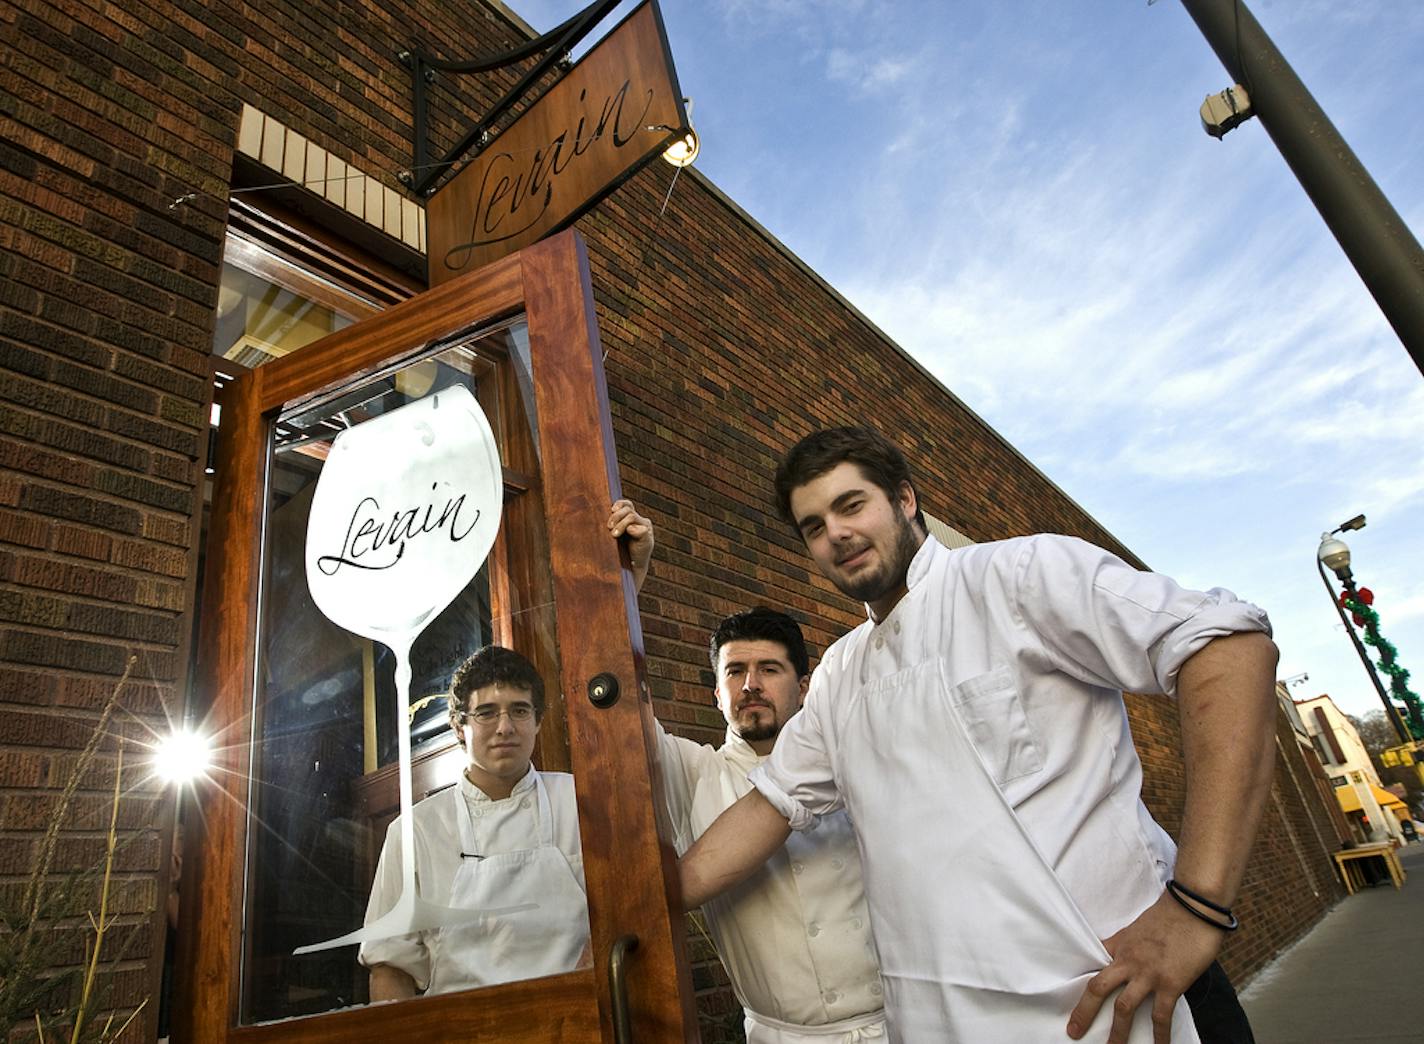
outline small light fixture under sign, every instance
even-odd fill
[[[688,129],[686,134],[668,146],[662,154],[662,158],[672,166],[680,168],[691,165],[696,159],[700,151],[699,138],[691,124],[692,99],[683,98],[687,115]]]

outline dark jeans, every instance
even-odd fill
[[[1218,962],[1214,962],[1184,993],[1203,1044],[1254,1044],[1254,1038],[1245,1013],[1227,976]]]

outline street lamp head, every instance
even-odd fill
[[[1317,554],[1319,560],[1343,580],[1349,576],[1350,554],[1348,546],[1330,533],[1324,533]]]
[[[1356,530],[1364,526],[1364,515],[1354,518],[1332,531],[1323,534],[1317,553],[1317,566],[1321,580],[1339,617],[1341,626],[1350,639],[1385,709],[1386,717],[1393,725],[1402,742],[1409,743],[1409,732],[1399,714],[1399,710],[1389,697],[1374,665],[1367,654],[1365,647],[1346,613],[1347,604],[1353,613],[1357,605],[1355,598],[1369,603],[1365,590],[1356,590],[1350,568],[1350,551],[1346,544],[1333,535],[1342,530]],[[1343,598],[1338,596],[1325,574],[1325,566],[1334,571],[1345,589]],[[1355,616],[1356,625],[1365,628],[1372,641],[1379,638],[1373,623]]]

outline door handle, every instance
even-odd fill
[[[631,1022],[628,1008],[626,982],[627,972],[626,967],[628,955],[637,949],[639,942],[638,935],[629,933],[619,937],[613,944],[610,955],[609,978],[615,1044],[632,1044]]]

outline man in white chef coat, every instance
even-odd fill
[[[458,667],[451,680],[450,723],[467,758],[459,784],[423,799],[412,807],[417,888],[422,898],[457,909],[493,909],[536,903],[535,909],[482,917],[470,923],[361,944],[359,960],[370,969],[371,1001],[434,994],[560,973],[577,968],[589,937],[586,896],[573,776],[534,770],[530,760],[545,706],[543,679],[524,656],[499,646],[486,646]],[[368,924],[395,906],[402,880],[399,819],[389,827],[368,902]]]
[[[1074,538],[1035,536],[948,550],[927,535],[908,466],[896,445],[868,428],[814,432],[790,451],[776,472],[777,501],[825,577],[867,606],[868,620],[828,649],[812,679],[805,707],[784,729],[770,758],[749,776],[755,788],[712,826],[681,861],[684,897],[693,906],[733,886],[789,836],[833,811],[848,810],[858,836],[892,1039],[910,1042],[1095,1040],[1116,1044],[1250,1041],[1250,1030],[1214,957],[1236,920],[1231,911],[1268,790],[1273,763],[1275,650],[1264,613],[1226,591],[1191,592]],[[1177,697],[1188,786],[1179,850],[1140,801],[1141,774],[1121,696],[1123,690]]]
[[[844,812],[824,816],[816,830],[792,836],[740,885],[703,905],[709,932],[744,1010],[747,1044],[851,1044],[885,1037],[883,997],[854,834]],[[725,740],[719,748],[667,734],[659,724],[659,762],[676,849],[681,855],[728,806],[752,789],[747,777],[771,753],[784,726],[800,710],[809,680],[809,656],[799,624],[782,612],[759,606],[723,619],[709,640],[715,699],[728,725]],[[614,538],[627,538],[636,586],[642,587],[654,546],[653,525],[627,500],[615,502],[607,525]]]

